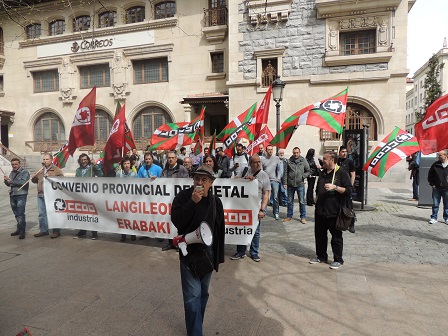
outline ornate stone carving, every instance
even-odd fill
[[[122,50],[115,50],[114,57],[112,63],[111,71],[112,75],[112,90],[111,94],[117,99],[125,99],[126,94],[130,93],[126,89],[128,85],[127,78],[127,72],[130,65],[128,61],[124,57]]]
[[[387,46],[388,40],[388,23],[383,17],[381,20],[381,23],[378,29],[378,45],[383,46]]]
[[[76,68],[70,61],[69,57],[63,57],[62,64],[59,69],[59,73],[60,81],[59,79],[60,91],[60,99],[65,103],[72,103],[74,98],[77,97],[72,95],[74,88],[74,73],[76,72]]]
[[[329,36],[328,40],[328,44],[329,50],[333,51],[338,49],[338,32],[334,26],[330,26]]]
[[[378,18],[374,16],[370,16],[372,17],[359,17],[348,19],[344,19],[339,21],[339,29],[343,30],[348,29],[356,29],[368,27],[377,27],[378,23]]]

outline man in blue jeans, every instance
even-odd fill
[[[4,176],[4,184],[10,187],[9,195],[10,193],[10,202],[11,208],[15,216],[17,222],[17,226],[16,230],[10,236],[19,236],[19,239],[24,239],[26,227],[25,210],[26,205],[29,186],[29,181],[30,176],[29,172],[22,167],[19,159],[14,157],[11,161],[12,170],[9,176],[10,177]]]
[[[221,200],[216,196],[212,194],[210,189],[215,179],[212,168],[206,165],[201,165],[193,174],[193,186],[180,192],[173,199],[171,219],[179,234],[184,235],[194,232],[204,221],[208,224],[212,232],[213,238],[211,247],[199,243],[187,244],[187,256],[179,252],[181,281],[184,305],[186,327],[188,336],[201,336],[205,311],[209,296],[209,288],[213,268],[217,273],[220,263],[224,263],[224,243],[225,235],[224,212]],[[208,256],[208,260],[201,272],[193,268],[192,261],[199,260],[195,256],[203,256]]]
[[[301,151],[297,146],[293,150],[293,154],[287,161],[284,175],[282,179],[283,184],[287,190],[288,198],[287,217],[282,222],[288,222],[292,220],[294,209],[294,194],[297,192],[300,205],[300,220],[302,224],[306,224],[306,211],[305,188],[305,180],[310,174],[310,168],[306,159],[300,155]]]
[[[443,215],[444,223],[448,225],[448,150],[446,149],[438,152],[438,161],[432,164],[429,170],[428,175],[428,181],[432,188],[432,197],[433,201],[431,217],[428,224],[433,224],[437,223],[437,220],[440,203],[440,199],[444,200],[443,201]]]
[[[258,154],[254,154],[250,159],[250,167],[245,176],[241,176],[252,181],[256,179],[258,182],[258,204],[260,207],[258,214],[258,218],[259,222],[250,246],[250,256],[253,261],[260,262],[259,252],[261,219],[265,217],[266,213],[266,209],[270,196],[271,186],[268,174],[261,169],[262,165],[260,156]],[[247,245],[237,245],[237,252],[229,259],[236,260],[244,258],[246,253]]]

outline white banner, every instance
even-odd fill
[[[145,236],[161,238],[172,238],[177,235],[177,231],[170,219],[172,202],[175,196],[182,190],[191,186],[192,178],[158,179],[152,181],[145,179],[91,178],[49,177],[44,180],[44,191],[49,228],[65,228],[90,230],[113,233]],[[250,244],[258,224],[258,181],[251,181],[243,179],[216,179],[212,185],[213,193],[221,199],[224,208],[226,235],[225,244]]]

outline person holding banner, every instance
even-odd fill
[[[258,183],[258,203],[259,207],[258,218],[258,225],[250,246],[250,255],[252,260],[256,262],[260,262],[259,252],[261,219],[265,217],[266,213],[266,208],[270,198],[271,186],[269,175],[260,168],[262,168],[261,159],[258,154],[254,154],[250,160],[250,168],[243,177],[252,181],[257,179]],[[245,245],[237,245],[237,252],[229,259],[236,260],[244,258],[246,254],[247,246]]]
[[[172,207],[171,219],[179,234],[185,236],[198,230],[204,220],[208,225],[212,234],[212,241],[211,246],[199,243],[187,244],[187,256],[179,252],[181,281],[183,296],[186,328],[188,336],[198,336],[203,335],[202,329],[205,311],[209,295],[209,288],[213,269],[218,272],[219,264],[224,262],[224,243],[225,235],[224,212],[221,200],[211,193],[211,187],[215,179],[211,166],[201,165],[193,174],[193,186],[180,192],[173,200]],[[207,267],[201,275],[191,264],[199,255],[206,255]]]
[[[75,175],[77,177],[103,177],[104,174],[99,165],[92,164],[90,157],[84,153],[79,155],[78,162],[79,166],[76,170]],[[77,234],[73,237],[74,239],[78,238],[82,238],[86,236],[87,230],[79,230]],[[92,240],[95,240],[99,237],[97,231],[92,231]]]
[[[179,164],[177,156],[177,151],[172,150],[167,153],[167,163],[164,170],[162,172],[162,178],[189,178],[189,173],[183,165]],[[177,249],[173,244],[172,239],[168,239],[168,244],[162,247],[162,251],[165,251],[173,249]]]
[[[137,174],[131,169],[131,161],[129,156],[125,156],[121,161],[120,166],[121,166],[121,170],[117,172],[116,177],[121,178],[136,178]],[[120,241],[125,243],[126,239],[126,234],[121,234],[121,238]],[[131,235],[131,241],[135,241],[136,240],[136,236],[135,235]]]
[[[332,151],[326,151],[323,156],[323,170],[319,172],[319,178],[317,184],[317,197],[315,211],[315,224],[314,231],[315,235],[316,257],[309,261],[310,264],[324,263],[328,262],[327,246],[328,242],[327,232],[330,231],[331,235],[331,246],[335,260],[330,265],[330,269],[337,269],[343,265],[343,240],[342,231],[335,228],[336,222],[344,197],[351,198],[352,186],[349,174],[343,169],[336,169],[336,163],[338,159],[337,153]]]
[[[10,236],[19,236],[19,239],[24,239],[25,237],[26,226],[25,211],[29,187],[29,181],[30,175],[28,171],[21,166],[20,159],[14,157],[11,161],[12,170],[9,176],[4,175],[4,182],[6,186],[10,187],[9,196],[10,194],[10,205],[16,219],[17,225],[16,230]]]
[[[47,152],[43,157],[43,166],[37,173],[32,176],[31,180],[33,183],[37,183],[38,199],[37,203],[38,207],[39,233],[34,234],[34,237],[40,237],[49,235],[48,228],[48,221],[45,200],[44,196],[43,183],[44,177],[63,176],[63,173],[61,169],[53,164],[53,156]],[[61,230],[54,227],[51,237],[52,239],[60,237]]]

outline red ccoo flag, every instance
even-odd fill
[[[448,94],[439,98],[429,106],[423,119],[415,125],[415,134],[423,154],[431,154],[442,150],[448,148]]]
[[[121,107],[119,114],[115,117],[114,122],[107,141],[104,151],[104,170],[107,175],[110,168],[113,163],[118,163],[122,158],[122,152],[125,142],[125,126],[126,120],[124,107]]]
[[[265,95],[255,115],[256,116],[255,129],[255,138],[258,138],[262,133],[260,132],[263,124],[267,124],[268,122],[270,104],[272,92],[272,85],[271,85]]]
[[[260,143],[265,145],[265,148],[270,142],[273,138],[273,136],[267,125],[261,130],[261,131],[258,138],[254,141],[248,146],[247,147],[246,151],[251,156],[257,152],[257,147]]]
[[[94,87],[84,98],[80,103],[77,111],[74,118],[70,132],[68,147],[68,151],[72,156],[77,148],[84,146],[94,145],[95,142],[94,129],[96,109],[95,110],[96,100],[96,87]]]

